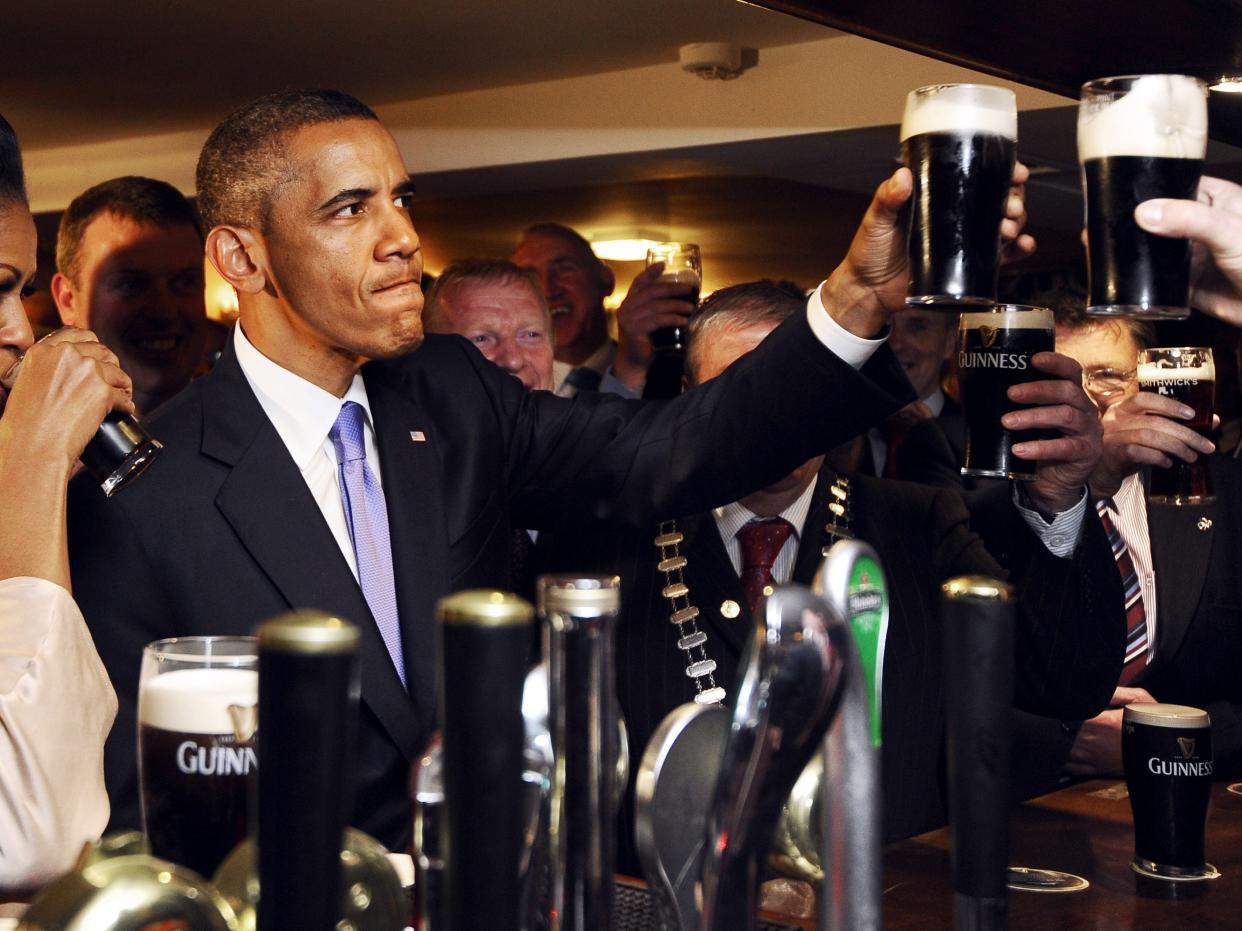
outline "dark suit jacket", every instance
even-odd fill
[[[136,827],[135,706],[142,646],[153,639],[178,635],[251,632],[257,622],[294,608],[319,608],[355,621],[362,627],[362,714],[355,768],[357,795],[352,822],[393,848],[404,848],[409,837],[408,769],[436,723],[434,605],[446,593],[473,587],[507,587],[513,526],[545,528],[560,515],[647,522],[662,513],[702,510],[778,478],[794,465],[858,432],[909,400],[907,383],[890,351],[882,349],[859,374],[817,343],[803,315],[796,316],[723,377],[669,404],[646,404],[593,393],[571,401],[527,390],[458,337],[431,337],[406,359],[364,366],[387,502],[409,693],[403,692],[358,585],[287,450],[253,394],[230,348],[214,369],[150,418],[149,428],[166,450],[137,484],[109,500],[88,480],[72,483],[70,546],[75,591],[122,706],[105,753],[114,827]],[[448,688],[478,685],[463,675],[451,678]]]
[[[1242,774],[1242,573],[1237,566],[1242,552],[1242,462],[1218,454],[1210,457],[1209,468],[1216,496],[1215,503],[1196,506],[1148,505],[1148,520],[1158,604],[1155,652],[1150,663],[1130,684],[1148,690],[1158,701],[1205,708],[1211,717],[1216,777],[1235,779]],[[1020,715],[1015,756],[1020,787],[1025,795],[1038,794],[1056,786],[1077,731],[1057,720]]]
[[[1111,552],[1097,522],[1089,522],[1074,559],[1055,559],[1025,524],[1002,488],[973,502],[972,510],[988,514],[983,524],[994,551],[1005,554],[1002,568],[968,526],[968,513],[959,494],[918,485],[857,476],[852,485],[855,536],[875,546],[888,577],[891,595],[890,624],[884,659],[882,712],[885,839],[894,840],[945,823],[942,759],[945,702],[938,589],[943,579],[962,574],[1012,575],[1020,596],[1020,620],[1016,640],[1016,698],[1027,708],[1100,709],[1109,698],[1119,669],[1124,621],[1121,610],[1096,598],[1097,581],[1115,574]],[[632,777],[650,736],[667,712],[693,698],[694,691],[661,588],[665,577],[656,571],[655,525],[641,529],[602,528],[568,539],[561,536],[549,562],[562,571],[616,571],[622,576],[623,613],[617,636],[617,689],[631,742]],[[700,627],[708,633],[707,653],[717,664],[716,683],[733,691],[742,652],[754,623],[711,513],[678,519],[691,602],[700,608]],[[793,580],[808,585],[822,559],[828,493],[835,476],[827,466],[821,471],[797,554]],[[632,778],[622,835],[622,868],[636,869],[630,842]],[[726,600],[741,608],[732,619],[721,609]]]

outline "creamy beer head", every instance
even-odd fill
[[[207,668],[176,670],[147,679],[140,691],[138,716],[141,724],[165,730],[196,734],[222,734],[235,732],[233,718],[229,710],[230,706],[252,707],[258,702],[258,672],[252,669]]]
[[[1210,727],[1210,717],[1205,710],[1189,706],[1161,703],[1133,703],[1126,706],[1123,713],[1124,720],[1154,726],[1171,728]]]
[[[1017,141],[1017,124],[1015,94],[1008,89],[985,85],[967,84],[926,85],[907,94],[901,129],[900,141],[904,142],[913,136],[931,133],[946,134],[987,133]]]
[[[1135,156],[1158,158],[1203,159],[1207,137],[1207,97],[1205,85],[1196,78],[1180,75],[1145,75],[1135,77],[1102,79],[1084,84],[1084,102],[1078,114],[1078,143],[1080,159],[1084,161],[1115,156]]]

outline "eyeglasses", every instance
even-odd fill
[[[1137,368],[1121,371],[1107,367],[1093,367],[1083,371],[1083,382],[1085,390],[1095,398],[1104,399],[1110,398],[1125,392],[1135,381]]]

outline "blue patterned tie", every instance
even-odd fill
[[[338,475],[345,514],[356,559],[360,586],[403,686],[406,684],[386,505],[381,486],[366,463],[364,436],[364,410],[357,402],[346,401],[330,431],[339,464]]]

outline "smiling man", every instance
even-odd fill
[[[57,239],[57,270],[51,290],[63,323],[95,331],[101,341],[115,353],[133,382],[135,404],[140,412],[149,413],[188,384],[202,360],[206,337],[202,247],[204,242],[193,207],[173,186],[158,180],[132,176],[113,179],[92,187],[73,200],[62,216]]]
[[[410,842],[409,771],[437,721],[435,603],[452,590],[507,586],[513,526],[540,529],[587,517],[648,522],[665,513],[694,513],[735,499],[858,433],[912,399],[906,378],[878,335],[904,298],[906,270],[900,216],[913,184],[904,169],[881,186],[848,257],[806,306],[728,372],[668,403],[647,404],[586,392],[571,401],[524,387],[456,335],[422,335],[421,248],[409,213],[410,182],[395,140],[366,105],[340,92],[315,90],[262,97],[234,113],[212,132],[199,159],[197,183],[209,259],[239,294],[239,325],[216,366],[149,421],[166,451],[126,494],[107,500],[91,482],[72,483],[71,543],[74,586],[123,706],[106,757],[115,826],[137,825],[134,712],[142,646],[157,637],[251,631],[257,622],[295,607],[313,607],[355,621],[361,630],[361,715],[354,764],[357,791],[352,822],[396,850]],[[480,680],[463,676],[444,687],[478,689]],[[1071,701],[1074,713],[1093,714],[1099,708]]]

